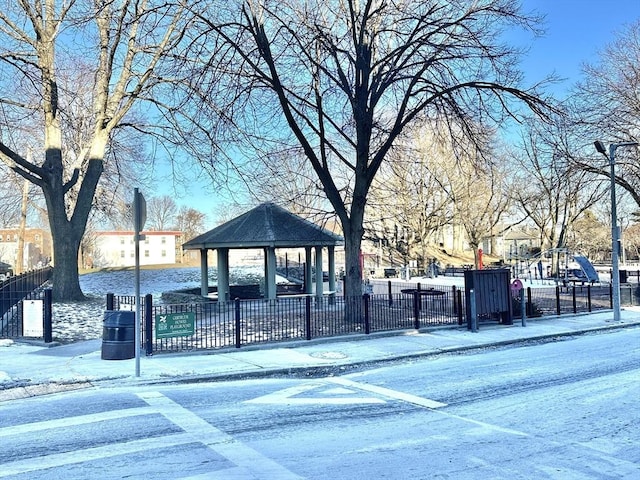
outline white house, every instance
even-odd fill
[[[135,266],[135,244],[133,231],[99,231],[94,233],[94,239],[91,259],[94,267],[122,267]],[[139,246],[140,265],[151,265],[172,264],[176,263],[176,247],[182,235],[180,231],[146,231],[141,233],[144,237]]]

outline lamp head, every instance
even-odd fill
[[[600,141],[599,140],[594,142],[595,147],[598,152],[602,154],[607,155],[606,149],[604,144]]]

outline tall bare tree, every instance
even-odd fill
[[[540,114],[545,106],[535,91],[521,89],[515,50],[500,42],[502,31],[515,25],[535,31],[539,19],[521,14],[518,3],[510,0],[414,1],[385,2],[378,0],[298,0],[259,1],[232,0],[222,4],[194,4],[202,21],[202,30],[190,30],[193,46],[190,58],[202,58],[202,75],[191,75],[192,97],[211,109],[207,118],[216,117],[216,131],[226,133],[236,144],[235,154],[247,147],[253,154],[298,147],[313,170],[340,221],[345,238],[346,270],[346,294],[352,296],[361,294],[361,271],[359,258],[366,204],[374,178],[407,127],[429,115],[450,118],[458,125],[495,120],[514,113],[512,100],[519,100]]]
[[[164,230],[172,227],[175,223],[178,212],[178,207],[173,197],[165,195],[157,197],[150,197],[147,201],[147,209],[146,228],[152,230]]]
[[[55,300],[83,299],[78,277],[78,251],[109,151],[117,158],[118,150],[109,148],[117,129],[132,126],[145,131],[145,127],[135,115],[136,105],[152,96],[148,92],[159,80],[154,74],[164,56],[179,42],[184,31],[182,7],[175,3],[151,0],[113,2],[81,0],[3,0],[0,5],[0,81],[3,87],[0,102],[2,109],[0,144],[0,158],[15,171],[42,189],[46,202],[54,249],[53,295]],[[40,133],[33,141],[34,160],[29,163],[24,154],[19,132],[26,121],[38,124]],[[66,88],[65,77],[73,73],[83,82],[73,81],[73,88]],[[76,115],[87,103],[91,105],[89,117]]]
[[[582,145],[578,145],[583,154],[581,158],[573,159],[577,165],[587,171],[606,177],[610,175],[609,166],[600,154],[595,152],[592,141],[599,140],[609,143],[627,142],[631,141],[640,142],[640,19],[636,19],[620,31],[615,40],[600,52],[597,61],[584,66],[584,80],[577,85],[572,106],[575,128],[579,128],[583,139]],[[640,207],[640,147],[619,149],[616,154],[616,182],[630,194],[636,204]]]
[[[518,210],[536,226],[541,236],[541,244],[543,249],[567,248],[567,237],[575,222],[602,199],[607,192],[605,184],[592,174],[583,170],[574,168],[576,157],[569,157],[573,141],[569,125],[560,119],[550,124],[543,126],[534,121],[529,123],[523,131],[523,138],[519,149],[513,153],[513,160],[519,167],[514,176],[519,186],[512,191]],[[552,263],[555,272],[557,257]]]

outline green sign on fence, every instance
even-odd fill
[[[195,314],[192,312],[184,312],[182,313],[160,314],[155,317],[156,334],[154,338],[159,339],[195,335]]]

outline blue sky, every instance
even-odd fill
[[[614,40],[625,24],[630,24],[640,18],[640,0],[521,0],[524,11],[535,10],[539,13],[546,15],[546,33],[544,37],[533,39],[529,53],[523,59],[521,66],[527,83],[534,83],[548,74],[553,73],[567,80],[553,89],[557,95],[564,95],[570,86],[580,78],[581,66],[584,62],[595,62],[598,52]]]

